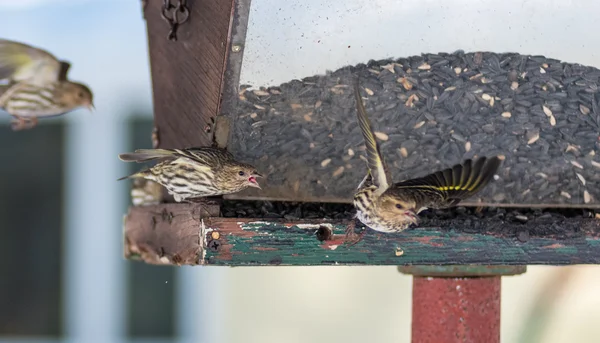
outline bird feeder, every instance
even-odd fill
[[[131,206],[125,220],[125,255],[148,263],[234,266],[253,265],[398,265],[401,272],[414,275],[413,342],[427,341],[427,334],[453,341],[499,342],[500,276],[524,273],[526,264],[594,264],[600,262],[600,71],[569,47],[573,39],[545,28],[541,17],[557,8],[534,8],[509,2],[480,1],[462,9],[440,4],[412,6],[413,2],[349,1],[340,4],[323,1],[291,1],[275,5],[269,0],[197,1],[170,0],[145,3],[153,93],[155,131],[152,135],[155,147],[168,148],[215,145],[226,148],[239,160],[251,162],[266,176],[262,190],[252,189],[225,196],[223,201],[208,200],[198,203],[162,203],[150,206]],[[365,174],[364,145],[356,119],[351,80],[359,75],[366,107],[395,181],[421,176],[477,156],[500,155],[504,162],[494,179],[485,189],[456,209],[425,212],[418,227],[396,234],[382,234],[357,226],[364,234],[360,240],[348,241],[344,233],[355,226],[351,204],[353,193]],[[591,33],[598,23],[589,22],[581,31]],[[460,303],[469,303],[457,313],[447,314]],[[525,39],[522,32],[529,30],[537,36]],[[554,44],[537,34],[552,35]],[[443,319],[448,325],[433,325]]]

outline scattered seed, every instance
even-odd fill
[[[425,123],[425,121],[420,121],[422,122],[418,122],[414,127],[414,129],[417,129],[422,127]]]
[[[347,152],[348,155],[350,156],[354,156],[355,154],[355,153],[350,147]]]
[[[565,151],[565,153],[567,153],[571,151],[577,152],[579,151],[577,146],[576,146],[569,144],[568,145],[568,146]]]
[[[307,114],[304,115],[304,120],[308,122],[312,121],[311,115]]]
[[[374,95],[374,93],[371,89],[367,88],[365,88],[366,93],[370,96]]]
[[[399,150],[401,156],[405,158],[408,156],[408,152],[406,148],[405,147],[401,147]]]
[[[550,122],[551,126],[555,126],[556,124],[556,120],[554,116],[552,115],[550,115]]]
[[[546,72],[546,70],[542,68],[540,68],[540,73],[545,74]]]
[[[584,169],[584,168],[581,164],[576,161],[573,160],[569,162],[571,163],[571,164],[576,167],[580,169]]]
[[[395,64],[391,63],[383,66],[380,67],[383,69],[387,70],[392,73],[395,73],[394,66],[394,65]]]
[[[467,141],[465,144],[465,151],[468,152],[471,150],[471,142]]]
[[[505,159],[505,155],[499,155],[497,156],[499,160],[504,161]]]
[[[600,163],[595,161],[591,161],[592,166],[596,167],[596,168],[600,169]]]
[[[413,101],[418,101],[418,97],[414,94],[411,94],[408,99],[405,103],[405,106],[410,107],[414,107],[414,105]]]
[[[506,111],[502,113],[501,116],[505,118],[511,118],[511,112]]]
[[[405,90],[410,90],[414,87],[413,86],[409,80],[405,77],[402,77],[397,79],[397,82],[401,83]]]
[[[459,67],[455,67],[454,70],[455,74],[458,75],[462,72],[462,69]]]
[[[586,185],[586,181],[584,177],[581,174],[577,173],[576,174],[577,176],[583,185],[584,186]]]
[[[516,90],[519,86],[519,85],[517,81],[513,81],[511,84],[511,88],[512,90]]]
[[[403,255],[404,253],[403,249],[399,248],[396,248],[395,251],[395,256],[397,256],[398,257]]]
[[[421,70],[430,70],[431,68],[431,66],[427,63],[425,62],[419,66],[418,69]]]
[[[282,93],[278,90],[276,89],[272,89],[270,90],[271,94],[278,95]]]
[[[376,138],[383,141],[387,141],[389,138],[390,137],[386,134],[385,133],[376,131],[374,134],[375,134]]]
[[[291,106],[292,110],[295,110],[303,108],[304,107],[300,104],[293,103],[289,106]]]
[[[333,172],[332,176],[334,177],[337,177],[341,175],[344,171],[345,168],[342,166],[338,168]]]
[[[326,167],[331,161],[331,159],[329,158],[327,159],[326,159],[321,162],[321,166],[324,167]]]
[[[521,222],[524,223],[528,221],[528,217],[524,215],[520,214],[519,214],[515,216],[515,220],[516,219]]]
[[[321,107],[322,103],[320,100],[316,102],[314,106],[315,109],[317,109]]]
[[[549,117],[552,116],[552,112],[547,106],[543,105],[542,108],[543,108],[543,112]]]
[[[528,144],[530,145],[534,143],[540,138],[539,133],[540,132],[536,131],[528,135]]]
[[[580,110],[582,114],[586,115],[590,113],[590,109],[589,108],[585,106],[580,104],[579,107]]]
[[[452,87],[448,87],[443,90],[445,91],[452,91],[456,89],[456,87],[454,86],[450,86]]]
[[[258,116],[256,112],[250,114],[250,118],[254,119],[258,117],[256,116]]]
[[[561,196],[562,196],[568,199],[571,199],[571,195],[567,192],[563,191],[560,192]]]
[[[469,80],[475,80],[482,77],[484,75],[481,73],[479,73],[475,75],[470,77]]]
[[[586,204],[591,202],[591,196],[587,190],[585,190],[584,193],[584,203],[586,203]]]
[[[481,97],[483,100],[488,101],[492,98],[489,94],[485,93],[483,93]]]
[[[254,107],[257,109],[261,110],[265,110],[265,107],[255,104],[254,103]]]

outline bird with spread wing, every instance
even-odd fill
[[[353,203],[357,211],[356,218],[371,229],[382,232],[399,232],[414,224],[418,224],[418,214],[422,211],[429,208],[439,209],[455,206],[461,201],[474,195],[487,185],[499,168],[501,161],[498,157],[481,157],[475,160],[468,159],[461,163],[449,168],[421,177],[393,183],[388,169],[375,136],[361,97],[358,79],[356,79],[354,92],[356,101],[358,122],[361,129],[366,147],[367,163],[368,170],[367,174],[360,184],[354,196]]]

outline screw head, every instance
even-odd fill
[[[235,52],[240,52],[241,50],[241,46],[237,44],[236,44],[232,46],[232,51]]]
[[[212,251],[218,251],[221,245],[220,241],[215,239],[214,239],[207,243],[208,248]]]

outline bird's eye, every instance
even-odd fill
[[[396,204],[395,206],[397,209],[401,209],[404,207],[400,204]]]
[[[78,92],[77,96],[78,94],[78,97],[83,98],[84,95],[83,92],[79,91],[81,92]]]
[[[245,172],[244,171],[240,171],[237,173],[241,176],[244,176],[245,174]]]

